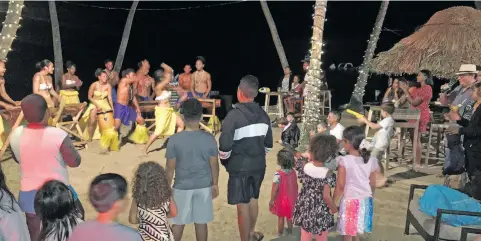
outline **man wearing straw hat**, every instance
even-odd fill
[[[451,108],[450,113],[446,115],[447,119],[454,120],[461,118],[470,120],[473,112],[473,107],[474,103],[471,96],[472,92],[471,87],[478,81],[476,80],[477,70],[476,65],[472,64],[462,64],[457,74],[460,85],[453,90],[450,95],[455,95],[454,99],[451,104],[446,100],[451,97],[448,95],[442,95],[441,100],[443,104],[450,104]],[[463,183],[460,175],[450,175],[447,173],[445,184],[453,188],[461,188]],[[448,148],[455,148],[456,145],[462,145],[462,138],[458,135],[450,135],[452,136],[447,136]],[[446,156],[447,160],[454,157],[454,149],[450,149],[451,155]],[[456,162],[460,160],[452,160]]]
[[[472,92],[471,88],[476,82],[476,76],[478,72],[475,64],[462,64],[460,67],[459,72],[455,74],[458,76],[459,82],[459,86],[454,89],[450,94],[441,94],[441,103],[445,105],[451,105],[453,108],[453,110],[457,110],[458,114],[464,117],[463,114],[467,114],[466,119],[470,119],[471,113],[464,111],[470,102],[472,102],[471,94]],[[449,99],[451,99],[454,98],[454,100],[450,103]]]

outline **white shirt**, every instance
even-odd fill
[[[339,123],[337,123],[336,126],[329,131],[330,135],[336,136],[335,137],[338,141],[342,140],[343,132],[345,128],[344,126]],[[342,151],[343,149],[343,142],[339,143],[339,150]]]
[[[289,91],[289,77],[284,77],[282,81],[281,87],[282,91],[287,92]]]
[[[382,127],[376,133],[371,144],[371,147],[374,148],[384,151],[388,148],[389,144],[391,138],[394,133],[393,126],[395,122],[393,118],[391,117],[387,117],[380,121],[379,124]]]

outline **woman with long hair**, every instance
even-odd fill
[[[389,102],[399,105],[400,104],[399,101],[403,99],[402,98],[404,94],[403,90],[400,87],[400,83],[402,82],[406,82],[405,78],[403,77],[395,77],[391,85],[386,91],[383,98],[382,103]]]
[[[143,240],[160,241],[173,241],[174,239],[170,226],[166,218],[171,218],[177,216],[177,208],[172,196],[172,190],[168,182],[166,170],[156,162],[151,161],[140,164],[135,174],[133,181],[133,192],[132,202],[129,214],[129,222],[133,224],[139,224],[138,230]]]
[[[60,100],[59,96],[55,91],[54,85],[52,79],[51,74],[53,74],[54,69],[54,65],[50,60],[44,59],[36,64],[36,67],[39,71],[34,75],[33,80],[33,93],[43,96],[46,101],[49,108],[55,108],[55,102],[53,101],[59,102]]]
[[[6,184],[6,179],[0,164],[0,240],[17,241],[30,241],[30,236],[27,228],[25,219],[24,215],[19,206],[14,196]]]
[[[84,130],[84,137],[89,140],[96,139],[101,139],[101,134],[100,134],[97,122],[97,113],[100,112],[110,111],[113,109],[112,90],[112,86],[108,82],[108,76],[104,69],[97,69],[95,73],[97,80],[89,86],[88,98],[90,103],[83,116],[82,117],[82,123],[89,127]]]
[[[41,229],[38,241],[66,241],[72,232],[72,229],[78,224],[82,222],[80,210],[78,210],[75,204],[74,196],[70,189],[63,183],[55,180],[52,180],[45,183],[35,195],[34,204],[35,211],[41,220]]]
[[[432,97],[432,76],[430,70],[421,70],[417,76],[417,86],[410,91],[407,84],[402,84],[400,85],[406,97],[406,99],[410,104],[412,109],[416,109],[420,111],[419,129],[419,133],[416,139],[412,135],[415,150],[416,154],[416,160],[414,160],[414,168],[416,172],[420,165],[422,151],[421,138],[421,133],[427,132],[427,126],[430,120],[430,116],[429,103]]]
[[[76,104],[80,103],[80,101],[78,95],[79,95],[78,91],[82,85],[82,81],[75,75],[76,69],[76,65],[71,61],[67,61],[65,65],[67,70],[67,71],[62,77],[62,88],[59,93],[61,98],[64,102],[66,104]]]

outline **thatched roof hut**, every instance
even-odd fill
[[[481,64],[481,11],[470,7],[453,7],[438,12],[433,15],[425,25],[409,36],[403,39],[388,51],[382,52],[375,57],[370,64],[370,71],[382,74],[395,74],[399,75],[405,73],[412,74],[422,69],[428,69],[432,71],[433,75],[439,78],[451,79],[455,77],[454,73],[458,71],[461,64]]]

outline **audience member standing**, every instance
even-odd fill
[[[40,230],[41,219],[35,214],[34,205],[34,199],[37,191],[47,180],[57,180],[62,182],[68,186],[74,197],[76,207],[81,214],[82,219],[84,211],[75,191],[69,184],[69,179],[66,166],[73,167],[78,167],[81,161],[81,157],[76,150],[68,134],[64,131],[58,128],[47,126],[47,122],[50,114],[47,108],[47,103],[41,95],[35,94],[31,94],[23,99],[21,106],[25,119],[29,124],[26,126],[21,126],[12,131],[10,143],[14,160],[20,164],[20,169],[21,173],[20,184],[19,203],[20,207],[26,214],[27,223],[32,241],[37,241]]]
[[[273,145],[272,131],[269,117],[266,113],[254,100],[258,93],[259,83],[257,78],[251,75],[247,75],[241,79],[237,92],[238,104],[236,104],[236,108],[230,111],[224,120],[222,128],[222,132],[219,139],[219,155],[222,163],[226,168],[229,174],[228,187],[228,203],[237,206],[238,220],[240,236],[240,241],[257,240],[262,240],[264,236],[261,232],[255,232],[255,226],[258,214],[258,200],[260,191],[260,187],[264,178],[266,166],[266,159],[265,155],[270,151]]]
[[[134,229],[120,224],[116,221],[119,215],[126,210],[127,204],[126,196],[127,192],[127,181],[120,175],[112,173],[106,173],[98,176],[93,180],[90,186],[89,195],[90,201],[95,209],[98,213],[97,220],[87,221],[76,226],[73,231],[68,240],[72,241],[142,241],[141,237]]]

